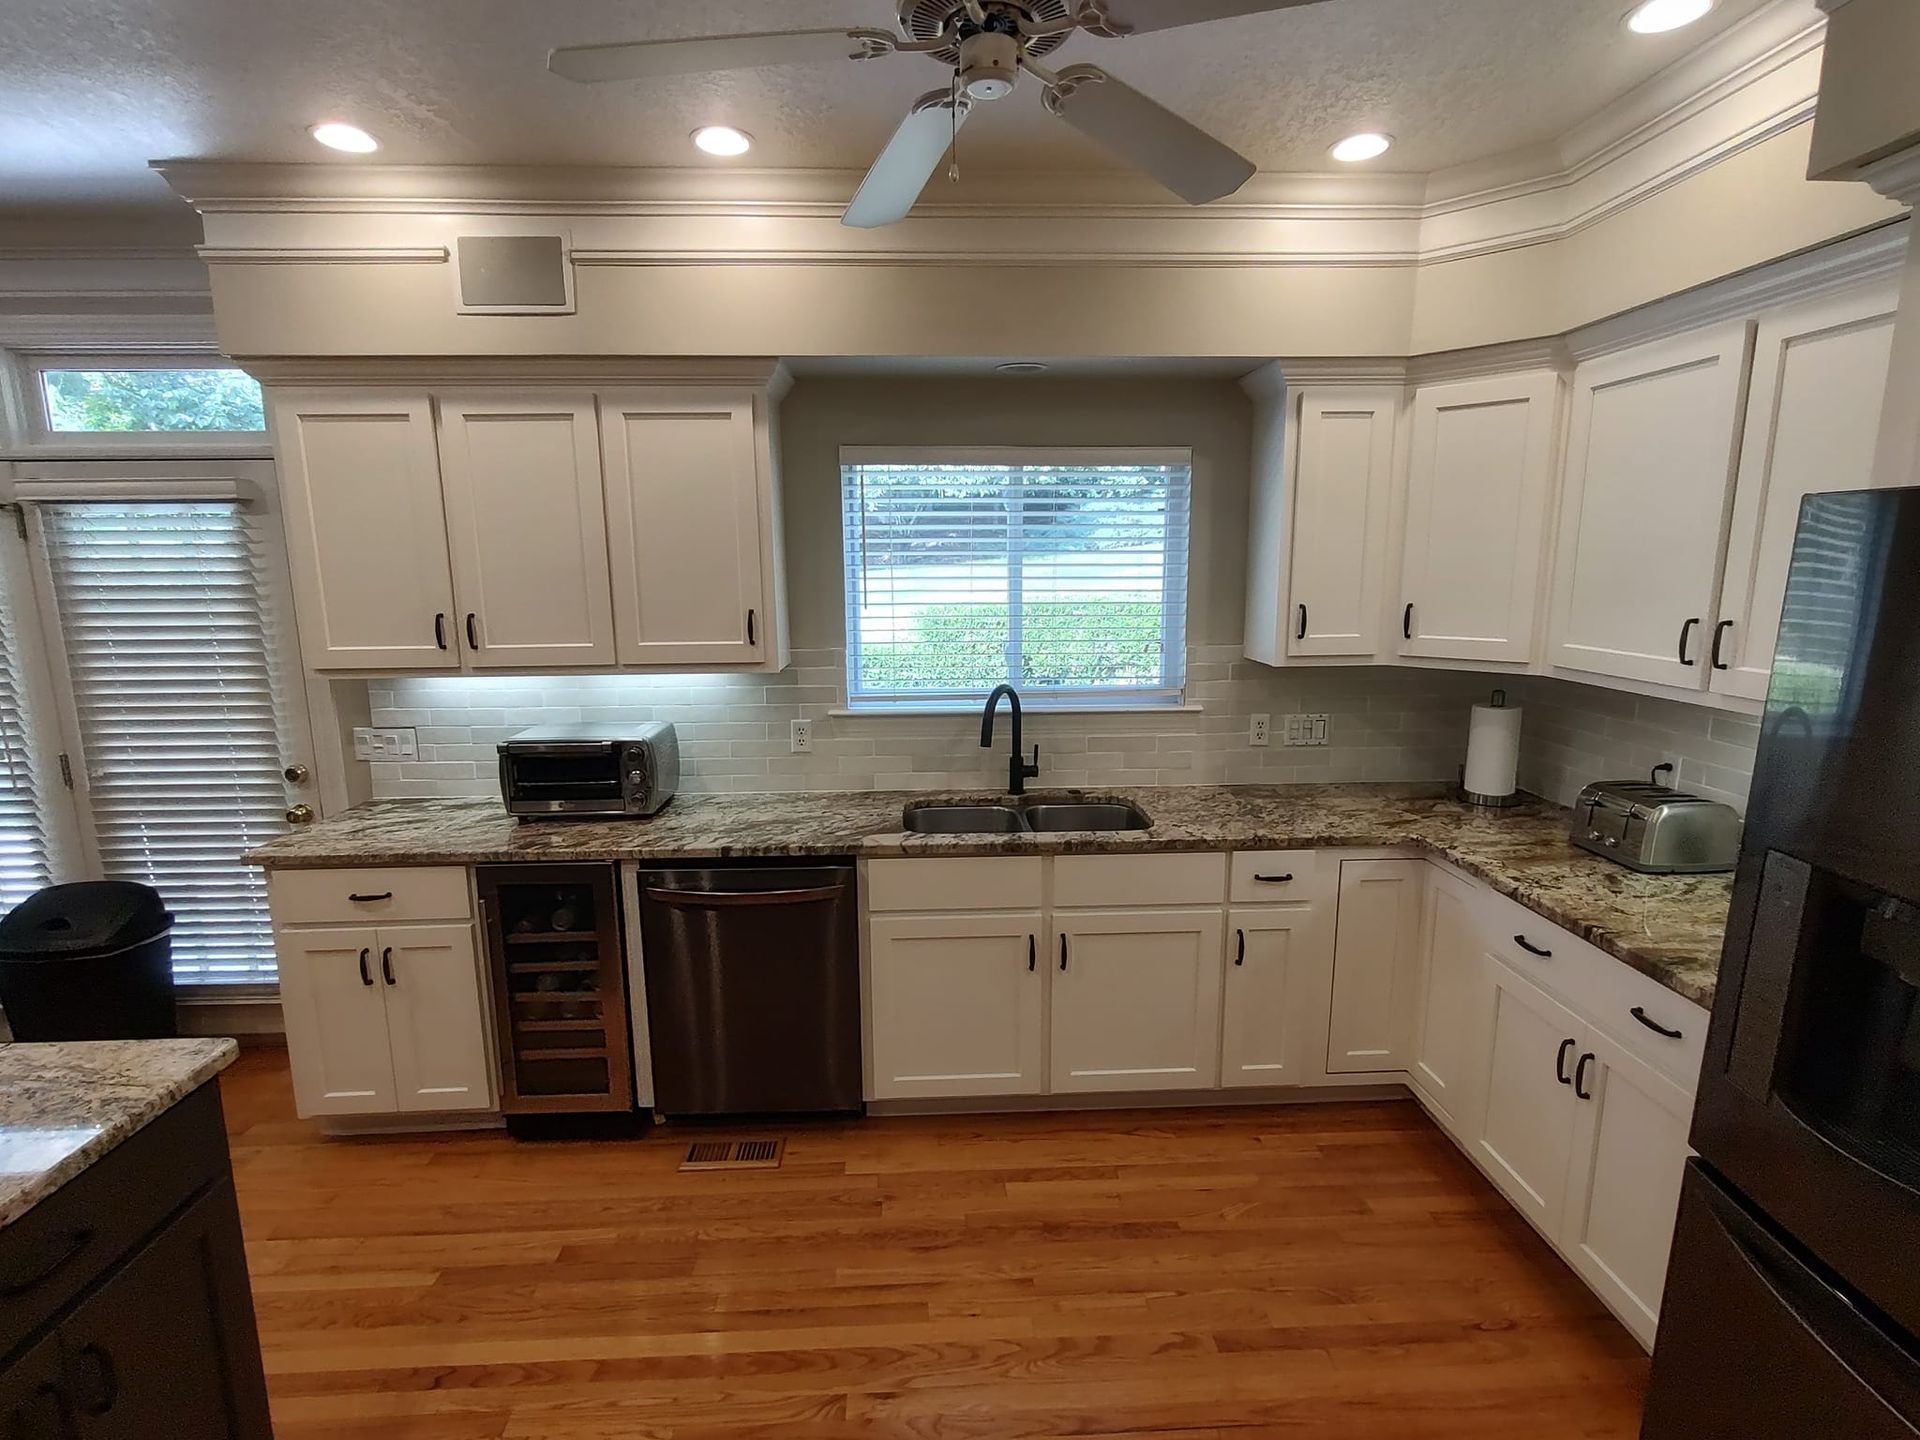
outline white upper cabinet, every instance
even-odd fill
[[[461,662],[453,637],[455,608],[432,410],[426,395],[327,390],[276,393],[272,404],[273,436],[284,492],[288,549],[304,663],[314,670],[454,670]]]
[[[1627,679],[1704,690],[1743,401],[1750,326],[1742,322],[1641,346],[1582,365],[1575,372],[1553,603],[1550,664]]]
[[[593,401],[545,395],[440,398],[439,443],[459,614],[458,635],[469,668],[515,670],[532,667],[612,665],[615,653],[599,444]]]
[[[1889,288],[1810,302],[1763,318],[1759,325],[1719,617],[1708,651],[1713,668],[1710,687],[1718,693],[1759,700],[1766,695],[1801,501],[1808,493],[1864,488],[1872,484],[1874,452],[1889,365],[1897,294]]]
[[[600,398],[617,649],[621,665],[747,665],[763,660],[778,648],[766,600],[766,559],[772,547],[770,465],[764,428],[757,423],[752,393],[663,390],[603,394]]]
[[[1404,394],[1398,386],[1311,390],[1300,395],[1294,445],[1292,519],[1289,553],[1287,654],[1294,657],[1374,655],[1380,649],[1379,616],[1397,421]]]
[[[1555,472],[1554,444],[1560,380],[1552,371],[1539,370],[1486,379],[1421,387],[1414,395],[1402,573],[1399,652],[1404,656],[1524,663],[1531,659],[1544,563],[1544,533]]]

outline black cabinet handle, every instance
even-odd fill
[[[465,621],[465,631],[469,647],[477,651],[481,646],[477,631],[477,615],[473,612],[468,612]]]
[[[1568,1054],[1576,1046],[1576,1041],[1572,1038],[1563,1039],[1556,1056],[1555,1069],[1557,1081],[1563,1085],[1569,1085],[1573,1083],[1565,1069],[1565,1060]]]
[[[1029,940],[1028,969],[1030,973],[1036,972],[1037,966],[1037,937],[1030,933]]]
[[[1681,630],[1678,642],[1678,658],[1681,665],[1690,667],[1696,664],[1695,660],[1688,657],[1688,644],[1693,629],[1701,623],[1697,616],[1685,621]]]
[[[1306,604],[1302,603],[1298,605],[1298,617],[1296,635],[1296,639],[1304,640],[1307,634],[1308,612]]]
[[[382,949],[381,964],[383,979],[389,987],[397,985],[392,963],[393,947],[386,947]]]
[[[1244,929],[1236,930],[1237,942],[1236,956],[1234,962],[1236,966],[1244,966],[1246,955],[1246,935]]]
[[[28,1277],[0,1282],[0,1298],[11,1299],[27,1294],[45,1283],[82,1253],[94,1239],[95,1233],[91,1228],[73,1231],[64,1248],[49,1261]]]
[[[1683,1032],[1678,1029],[1671,1029],[1649,1017],[1642,1007],[1636,1006],[1630,1009],[1631,1016],[1648,1029],[1667,1038],[1676,1040],[1683,1039]]]
[[[358,962],[360,975],[363,985],[370,988],[373,984],[368,964],[371,952],[369,948],[362,948],[359,953]]]
[[[1514,934],[1513,939],[1518,946],[1527,952],[1539,958],[1552,958],[1553,953],[1551,950],[1535,946],[1522,934]]]
[[[350,893],[348,899],[355,903],[372,903],[386,901],[393,899],[393,891],[372,894]]]
[[[1403,639],[1411,640],[1414,605],[1408,601],[1403,612]]]
[[[1270,875],[1256,873],[1252,878],[1258,883],[1269,883],[1274,884],[1289,883],[1294,880],[1294,876],[1291,872],[1282,874]]]
[[[1064,973],[1068,967],[1068,936],[1063,932],[1060,937],[1060,946],[1059,969]]]
[[[1730,665],[1724,662],[1721,657],[1724,638],[1727,630],[1736,623],[1732,620],[1720,620],[1715,627],[1712,641],[1710,662],[1713,669],[1723,671],[1730,669]]]
[[[1588,1067],[1596,1058],[1593,1052],[1586,1052],[1581,1056],[1576,1068],[1573,1084],[1577,1098],[1584,1101],[1591,1101],[1594,1097],[1592,1093],[1585,1089],[1585,1079]]]
[[[445,628],[446,616],[444,612],[436,612],[434,619],[434,631],[437,648],[443,652],[448,648]]]
[[[757,643],[756,638],[756,611],[750,608],[747,612],[746,621],[746,638],[749,646],[753,646]]]
[[[79,1350],[76,1357],[90,1360],[95,1368],[98,1387],[97,1395],[81,1407],[87,1414],[95,1417],[104,1416],[113,1409],[120,1395],[120,1387],[116,1369],[110,1353],[98,1343],[89,1343]]]

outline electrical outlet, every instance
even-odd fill
[[[417,734],[414,728],[387,728],[355,727],[353,731],[354,757],[359,760],[388,762],[414,759],[417,755]]]
[[[813,736],[812,721],[807,719],[796,719],[790,722],[790,740],[791,752],[796,754],[811,753],[813,748]]]
[[[1266,714],[1254,714],[1250,719],[1248,742],[1251,747],[1267,747],[1270,743],[1270,729],[1271,717]]]

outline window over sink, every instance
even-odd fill
[[[878,449],[848,447],[841,452],[849,704],[857,710],[975,705],[996,684],[1011,683],[1034,708],[1177,706],[1184,697],[1192,458],[1187,450]]]

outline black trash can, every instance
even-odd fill
[[[0,1001],[16,1041],[170,1038],[178,1034],[170,959],[173,918],[156,890],[134,882],[100,881],[53,886],[37,891],[0,920]]]

